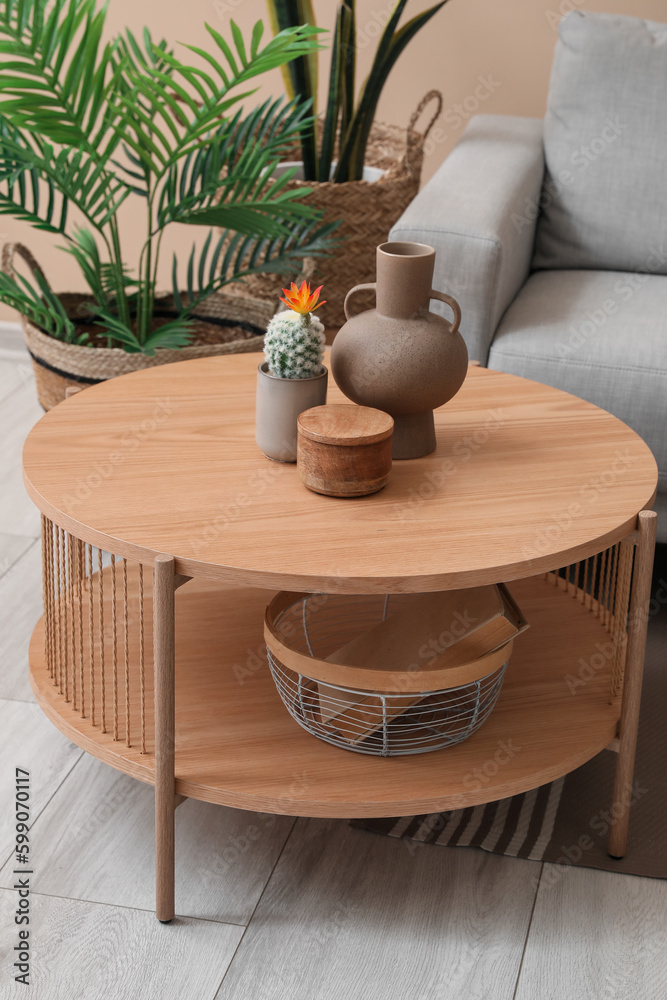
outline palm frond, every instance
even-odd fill
[[[297,224],[285,225],[285,233],[278,237],[256,239],[231,229],[224,230],[214,244],[210,233],[200,251],[194,244],[188,258],[184,278],[179,273],[177,257],[173,257],[172,288],[176,309],[183,315],[189,315],[209,295],[228,284],[254,274],[267,272],[296,274],[301,270],[304,257],[316,257],[329,252],[335,243],[332,238],[339,221],[320,225],[319,220],[308,227]],[[187,299],[183,301],[180,289],[186,289]]]
[[[239,113],[213,134],[207,143],[192,151],[170,170],[162,187],[157,216],[158,228],[174,221],[204,225],[217,225],[255,236],[279,235],[283,224],[280,220],[286,215],[293,220],[314,218],[315,212],[311,207],[298,201],[307,191],[285,191],[289,175],[276,179],[272,177],[277,163],[306,120],[308,108],[296,102],[286,105],[280,100],[265,102],[243,119]]]
[[[105,20],[105,10],[95,11],[95,0],[56,0],[50,5],[43,0],[2,0],[0,7],[0,56],[7,56],[0,64],[0,112],[16,126],[39,134],[54,143],[92,150],[96,147],[95,125],[104,107],[105,87],[113,65],[114,43],[102,45],[101,38]]]
[[[69,203],[76,205],[90,223],[101,230],[131,192],[128,185],[81,150],[67,148],[56,150],[47,142],[42,142],[39,149],[32,145],[28,136],[5,119],[0,118],[0,185],[6,182],[6,189],[2,194],[1,214],[11,214],[27,219],[39,228],[66,234],[67,208]],[[47,198],[40,198],[39,180],[45,182]]]
[[[143,350],[143,345],[131,327],[117,316],[102,308],[95,308],[93,312],[95,323],[103,329],[129,353],[141,353]]]
[[[51,291],[40,276],[36,273],[37,289],[30,281],[19,274],[12,276],[0,271],[0,302],[16,309],[41,328],[54,337],[69,342],[81,342],[81,338],[77,336],[75,326],[68,317],[59,299]]]
[[[253,90],[238,90],[242,85],[273,68],[317,48],[314,38],[321,30],[313,26],[303,25],[280,32],[263,47],[259,47],[259,34],[255,29],[249,51],[238,28],[232,21],[233,46],[229,45],[214,28],[206,26],[222,57],[216,57],[197,46],[184,46],[208,64],[213,73],[196,66],[184,64],[167,51],[160,50],[161,65],[153,65],[149,53],[155,54],[152,41],[147,41],[146,65],[140,67],[127,61],[122,75],[126,85],[116,103],[116,119],[112,127],[114,132],[126,142],[145,167],[159,180],[177,163],[209,138],[210,132],[218,127],[223,116],[253,94]],[[158,123],[164,125],[165,133],[160,130]],[[174,130],[181,131],[177,140]],[[167,148],[171,144],[170,156]]]
[[[120,276],[113,265],[102,260],[99,253],[99,249],[92,233],[84,227],[79,227],[75,232],[69,244],[62,248],[74,257],[91,291],[95,302],[99,308],[111,313],[117,310],[118,295],[127,294],[131,288],[136,288],[136,279],[132,278],[127,268],[122,268]]]
[[[319,29],[311,25],[291,26],[262,45],[262,26],[258,21],[248,39],[232,21],[230,41],[207,25],[213,52],[185,46],[199,61],[193,66],[145,31],[140,39],[130,31],[104,42],[106,7],[98,9],[95,0],[0,0],[0,215],[7,213],[64,238],[91,291],[95,319],[111,341],[132,352],[185,343],[190,334],[189,313],[200,298],[238,276],[287,265],[305,254],[325,252],[332,227],[319,227],[320,215],[288,190],[288,177],[272,177],[285,146],[313,123],[309,106],[266,102],[249,112],[242,110],[258,76],[299,57],[313,60]],[[238,233],[223,242],[210,236],[198,257],[191,255],[186,268],[187,302],[180,302],[178,319],[152,331],[155,286],[162,230],[174,221],[233,229]],[[19,276],[2,282],[0,299],[16,306],[52,335],[74,342],[78,335],[55,295]],[[148,233],[135,279],[123,263],[117,211],[133,195],[142,197]],[[72,228],[68,209],[75,206],[86,225]]]

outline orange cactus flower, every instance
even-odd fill
[[[326,299],[318,303],[319,295],[323,286],[321,285],[311,293],[310,283],[308,283],[304,280],[300,288],[292,281],[290,290],[283,288],[284,297],[279,298],[291,309],[302,315],[306,315],[314,311],[326,302]]]

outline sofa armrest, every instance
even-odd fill
[[[471,120],[458,144],[437,172],[416,197],[392,229],[390,239],[422,242],[433,246],[437,252],[433,287],[451,294],[460,302],[463,317],[461,331],[467,343],[470,357],[486,363],[490,345],[501,317],[529,275],[544,169],[543,120],[496,115],[479,115]],[[432,309],[446,316],[448,307],[434,303]]]

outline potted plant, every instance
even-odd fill
[[[39,0],[0,1],[0,178],[0,214],[8,214],[62,237],[64,250],[74,256],[89,290],[84,296],[56,295],[28,251],[19,250],[31,269],[27,276],[14,270],[12,247],[5,248],[0,284],[0,301],[19,309],[35,364],[41,400],[47,407],[63,396],[66,384],[88,384],[128,370],[198,354],[260,348],[268,307],[226,298],[220,289],[248,274],[297,267],[303,256],[328,251],[332,225],[319,225],[320,212],[296,199],[304,193],[288,189],[287,178],[272,175],[286,148],[308,124],[309,108],[301,102],[268,101],[247,111],[253,78],[317,48],[315,26],[288,27],[262,46],[262,24],[258,21],[247,41],[232,21],[230,43],[207,25],[214,53],[186,45],[196,64],[181,59],[145,31],[141,41],[128,31],[103,43],[106,7],[96,11],[95,0],[57,0],[50,6]],[[175,222],[209,227],[207,238],[181,261],[173,257],[171,295],[157,296],[156,281],[163,232]],[[129,268],[122,243],[119,210],[128,199],[145,215],[145,235],[136,271]]]
[[[256,442],[267,457],[279,462],[295,462],[297,453],[297,417],[306,409],[324,404],[326,400],[328,371],[322,362],[325,340],[323,324],[313,314],[325,301],[318,302],[322,286],[311,292],[310,284],[304,281],[299,288],[292,282],[290,290],[283,289],[284,297],[280,299],[290,308],[276,314],[269,323],[265,338],[265,360],[258,368],[256,424]]]
[[[448,1],[442,0],[398,27],[408,0],[396,0],[380,36],[369,75],[357,91],[356,76],[357,33],[354,0],[344,0],[337,5],[325,114],[302,129],[292,155],[281,169],[297,166],[299,173],[288,185],[295,189],[311,188],[306,202],[322,210],[324,221],[342,220],[337,236],[347,239],[335,259],[326,260],[325,271],[329,302],[323,319],[328,327],[340,327],[345,321],[343,306],[345,294],[353,284],[373,281],[376,246],[386,241],[389,231],[419,190],[424,141],[442,108],[442,98],[438,91],[430,91],[419,105],[406,130],[374,122],[378,101],[390,72],[411,40]],[[313,50],[282,67],[288,97],[305,99],[317,108],[317,52]],[[297,24],[316,25],[311,0],[267,0],[273,31],[279,32]],[[426,104],[433,99],[438,103],[435,114],[423,135],[415,131],[416,121]],[[252,279],[248,286],[260,295],[273,288],[273,280]],[[362,306],[369,309],[374,303],[367,294]]]

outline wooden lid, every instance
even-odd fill
[[[328,404],[314,407],[302,412],[298,418],[299,432],[308,439],[318,443],[342,446],[367,445],[379,442],[390,437],[393,432],[394,421],[390,415],[378,409],[350,404]]]

